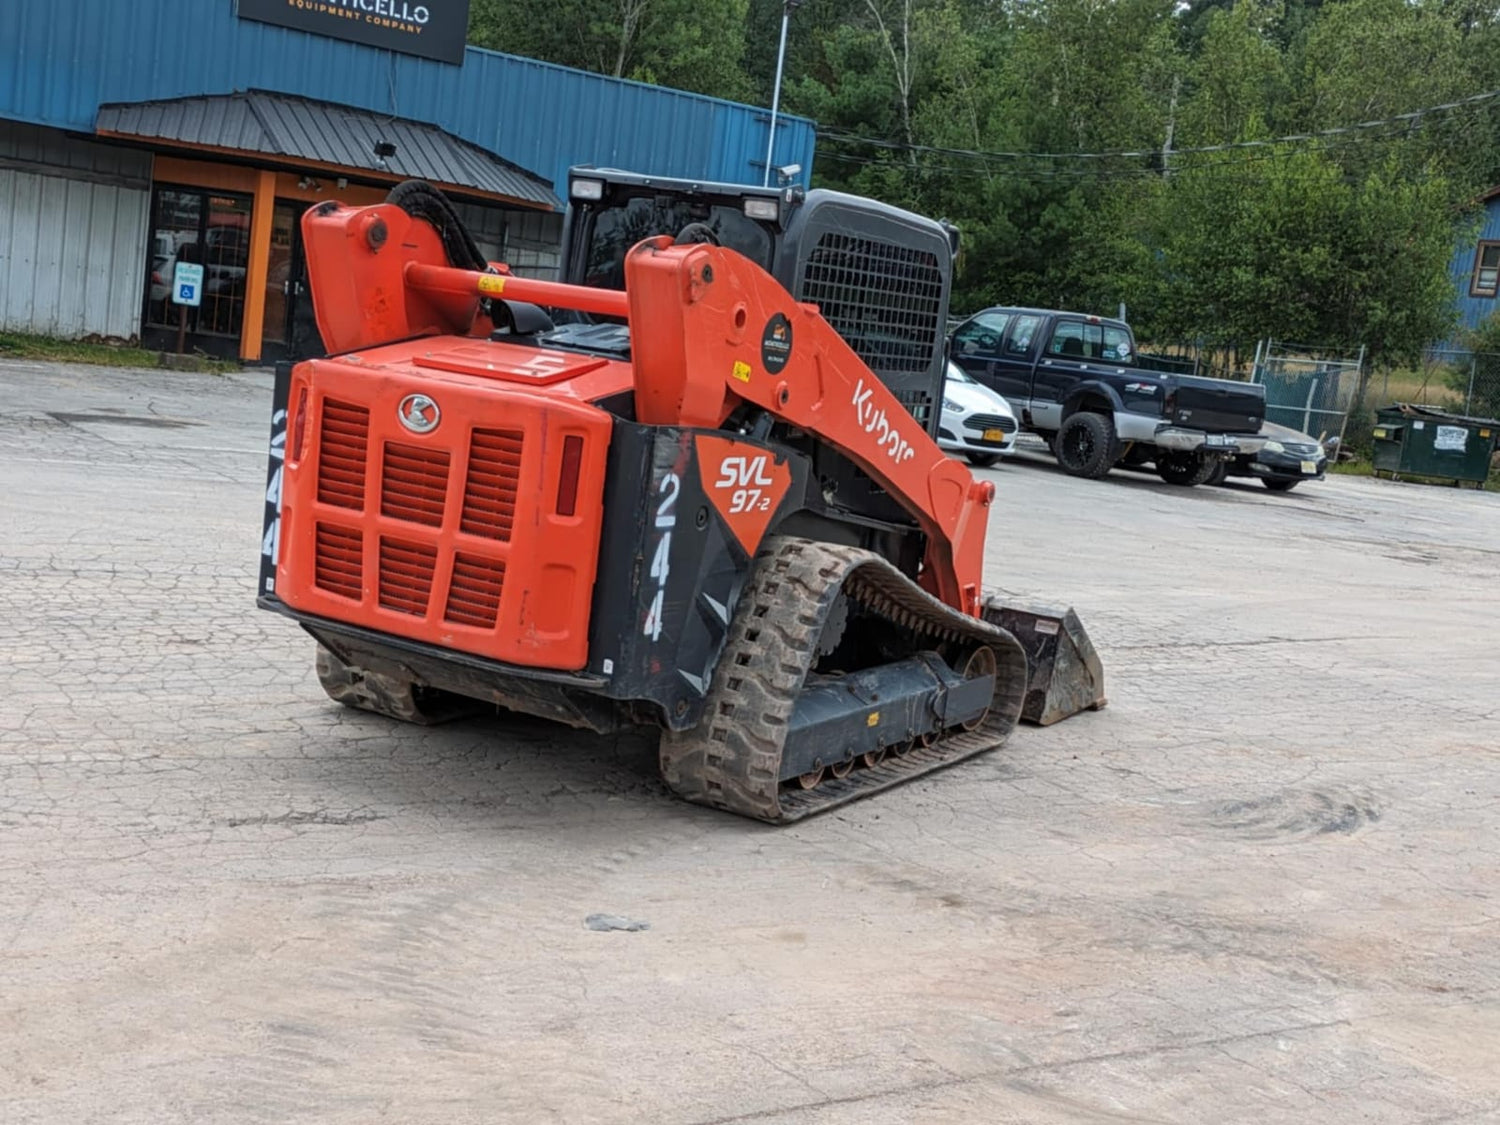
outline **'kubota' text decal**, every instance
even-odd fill
[[[867,387],[860,378],[854,393],[853,403],[858,421],[867,433],[876,434],[878,443],[890,458],[898,464],[914,458],[915,450],[898,432],[892,420],[888,419],[883,409],[871,402],[874,387]]]

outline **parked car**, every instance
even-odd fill
[[[1006,398],[1018,414],[1021,427],[1045,437],[1066,472],[1097,480],[1117,464],[1154,465],[1159,476],[1170,483],[1188,486],[1204,483],[1219,462],[1257,453],[1267,440],[1259,434],[1265,411],[1265,389],[1258,385],[1158,371],[1138,365],[1134,333],[1125,322],[1067,311],[996,307],[978,312],[960,324],[949,340],[949,357],[974,379]]]
[[[1242,454],[1219,464],[1206,484],[1223,484],[1228,477],[1254,477],[1260,479],[1267,489],[1278,492],[1290,491],[1303,481],[1324,479],[1330,451],[1314,437],[1279,424],[1266,422],[1261,430],[1267,441],[1255,455]],[[1336,437],[1332,442],[1336,448]]]
[[[946,370],[938,444],[943,449],[964,454],[975,467],[988,467],[1014,451],[1019,425],[1015,415],[1005,398],[970,378],[956,363],[948,361]]]

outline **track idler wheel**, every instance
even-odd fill
[[[998,674],[998,660],[995,652],[988,644],[973,649],[965,661],[961,672],[965,680],[974,680],[987,677],[992,678]],[[988,717],[989,708],[980,715],[960,725],[963,731],[971,732],[981,727]]]

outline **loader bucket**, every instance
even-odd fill
[[[1021,720],[1045,727],[1084,710],[1099,710],[1106,705],[1101,661],[1073,609],[1062,610],[1044,607],[1003,604],[992,597],[985,605],[983,618],[1012,632],[1026,652],[1030,669]]]

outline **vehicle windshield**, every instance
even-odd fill
[[[662,234],[675,235],[691,223],[702,223],[715,233],[722,245],[734,249],[767,270],[772,269],[773,236],[766,225],[746,217],[739,206],[663,197],[635,197],[616,205],[602,208],[594,215],[583,283],[596,288],[624,289],[624,257],[630,248],[645,238]]]

